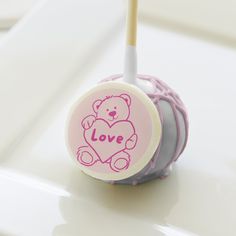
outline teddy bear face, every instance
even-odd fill
[[[131,100],[128,94],[122,94],[119,96],[114,96],[106,97],[105,99],[101,100],[96,100],[93,105],[93,108],[96,114],[96,118],[104,119],[106,121],[111,124],[117,121],[123,120],[127,120],[129,118],[130,112],[130,106]]]

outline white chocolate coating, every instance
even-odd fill
[[[82,95],[75,103],[68,116],[66,139],[68,150],[72,158],[81,170],[92,177],[105,181],[118,181],[126,179],[140,172],[150,161],[160,143],[162,132],[162,126],[161,119],[155,105],[152,101],[144,92],[134,85],[117,81],[110,81],[98,84]]]

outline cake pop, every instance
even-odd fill
[[[93,177],[110,183],[136,185],[153,179],[166,177],[170,172],[172,163],[176,161],[186,146],[188,134],[188,119],[186,110],[184,105],[177,94],[165,83],[154,76],[137,74],[136,36],[137,26],[137,0],[128,0],[127,28],[127,44],[126,48],[124,74],[111,76],[103,80],[80,97],[71,110],[68,120],[67,135],[66,133],[68,149],[72,157],[83,172]]]

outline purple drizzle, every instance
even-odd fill
[[[175,151],[171,159],[165,167],[160,171],[155,172],[156,167],[157,167],[162,140],[161,141],[159,146],[150,162],[139,172],[133,176],[123,180],[115,181],[110,182],[116,184],[122,184],[135,185],[141,183],[143,183],[156,178],[161,178],[165,177],[168,169],[171,164],[177,160],[180,155],[183,151],[186,145],[188,137],[188,128],[189,130],[188,118],[185,106],[177,94],[165,83],[157,78],[153,76],[147,75],[137,75],[137,79],[148,81],[150,82],[154,89],[154,93],[148,93],[149,98],[153,101],[160,115],[161,121],[163,124],[163,119],[162,112],[159,105],[161,101],[165,101],[169,103],[172,109],[175,119],[176,126],[177,130],[177,140],[176,144]],[[181,145],[180,138],[180,122],[178,118],[177,112],[180,112],[183,116],[185,128],[185,140],[183,145]],[[111,81],[123,78],[121,74],[117,75],[114,75],[102,81],[103,82]]]

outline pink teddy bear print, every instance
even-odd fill
[[[138,138],[133,123],[129,120],[131,103],[131,97],[127,94],[120,94],[122,95],[108,96],[103,99],[95,100],[92,106],[94,113],[87,116],[82,120],[81,124],[83,128],[83,135],[86,145],[79,147],[77,153],[77,159],[83,166],[92,166],[96,163],[99,162],[103,164],[108,164],[113,171],[119,172],[128,168],[131,160],[130,155],[127,151],[135,148]]]

